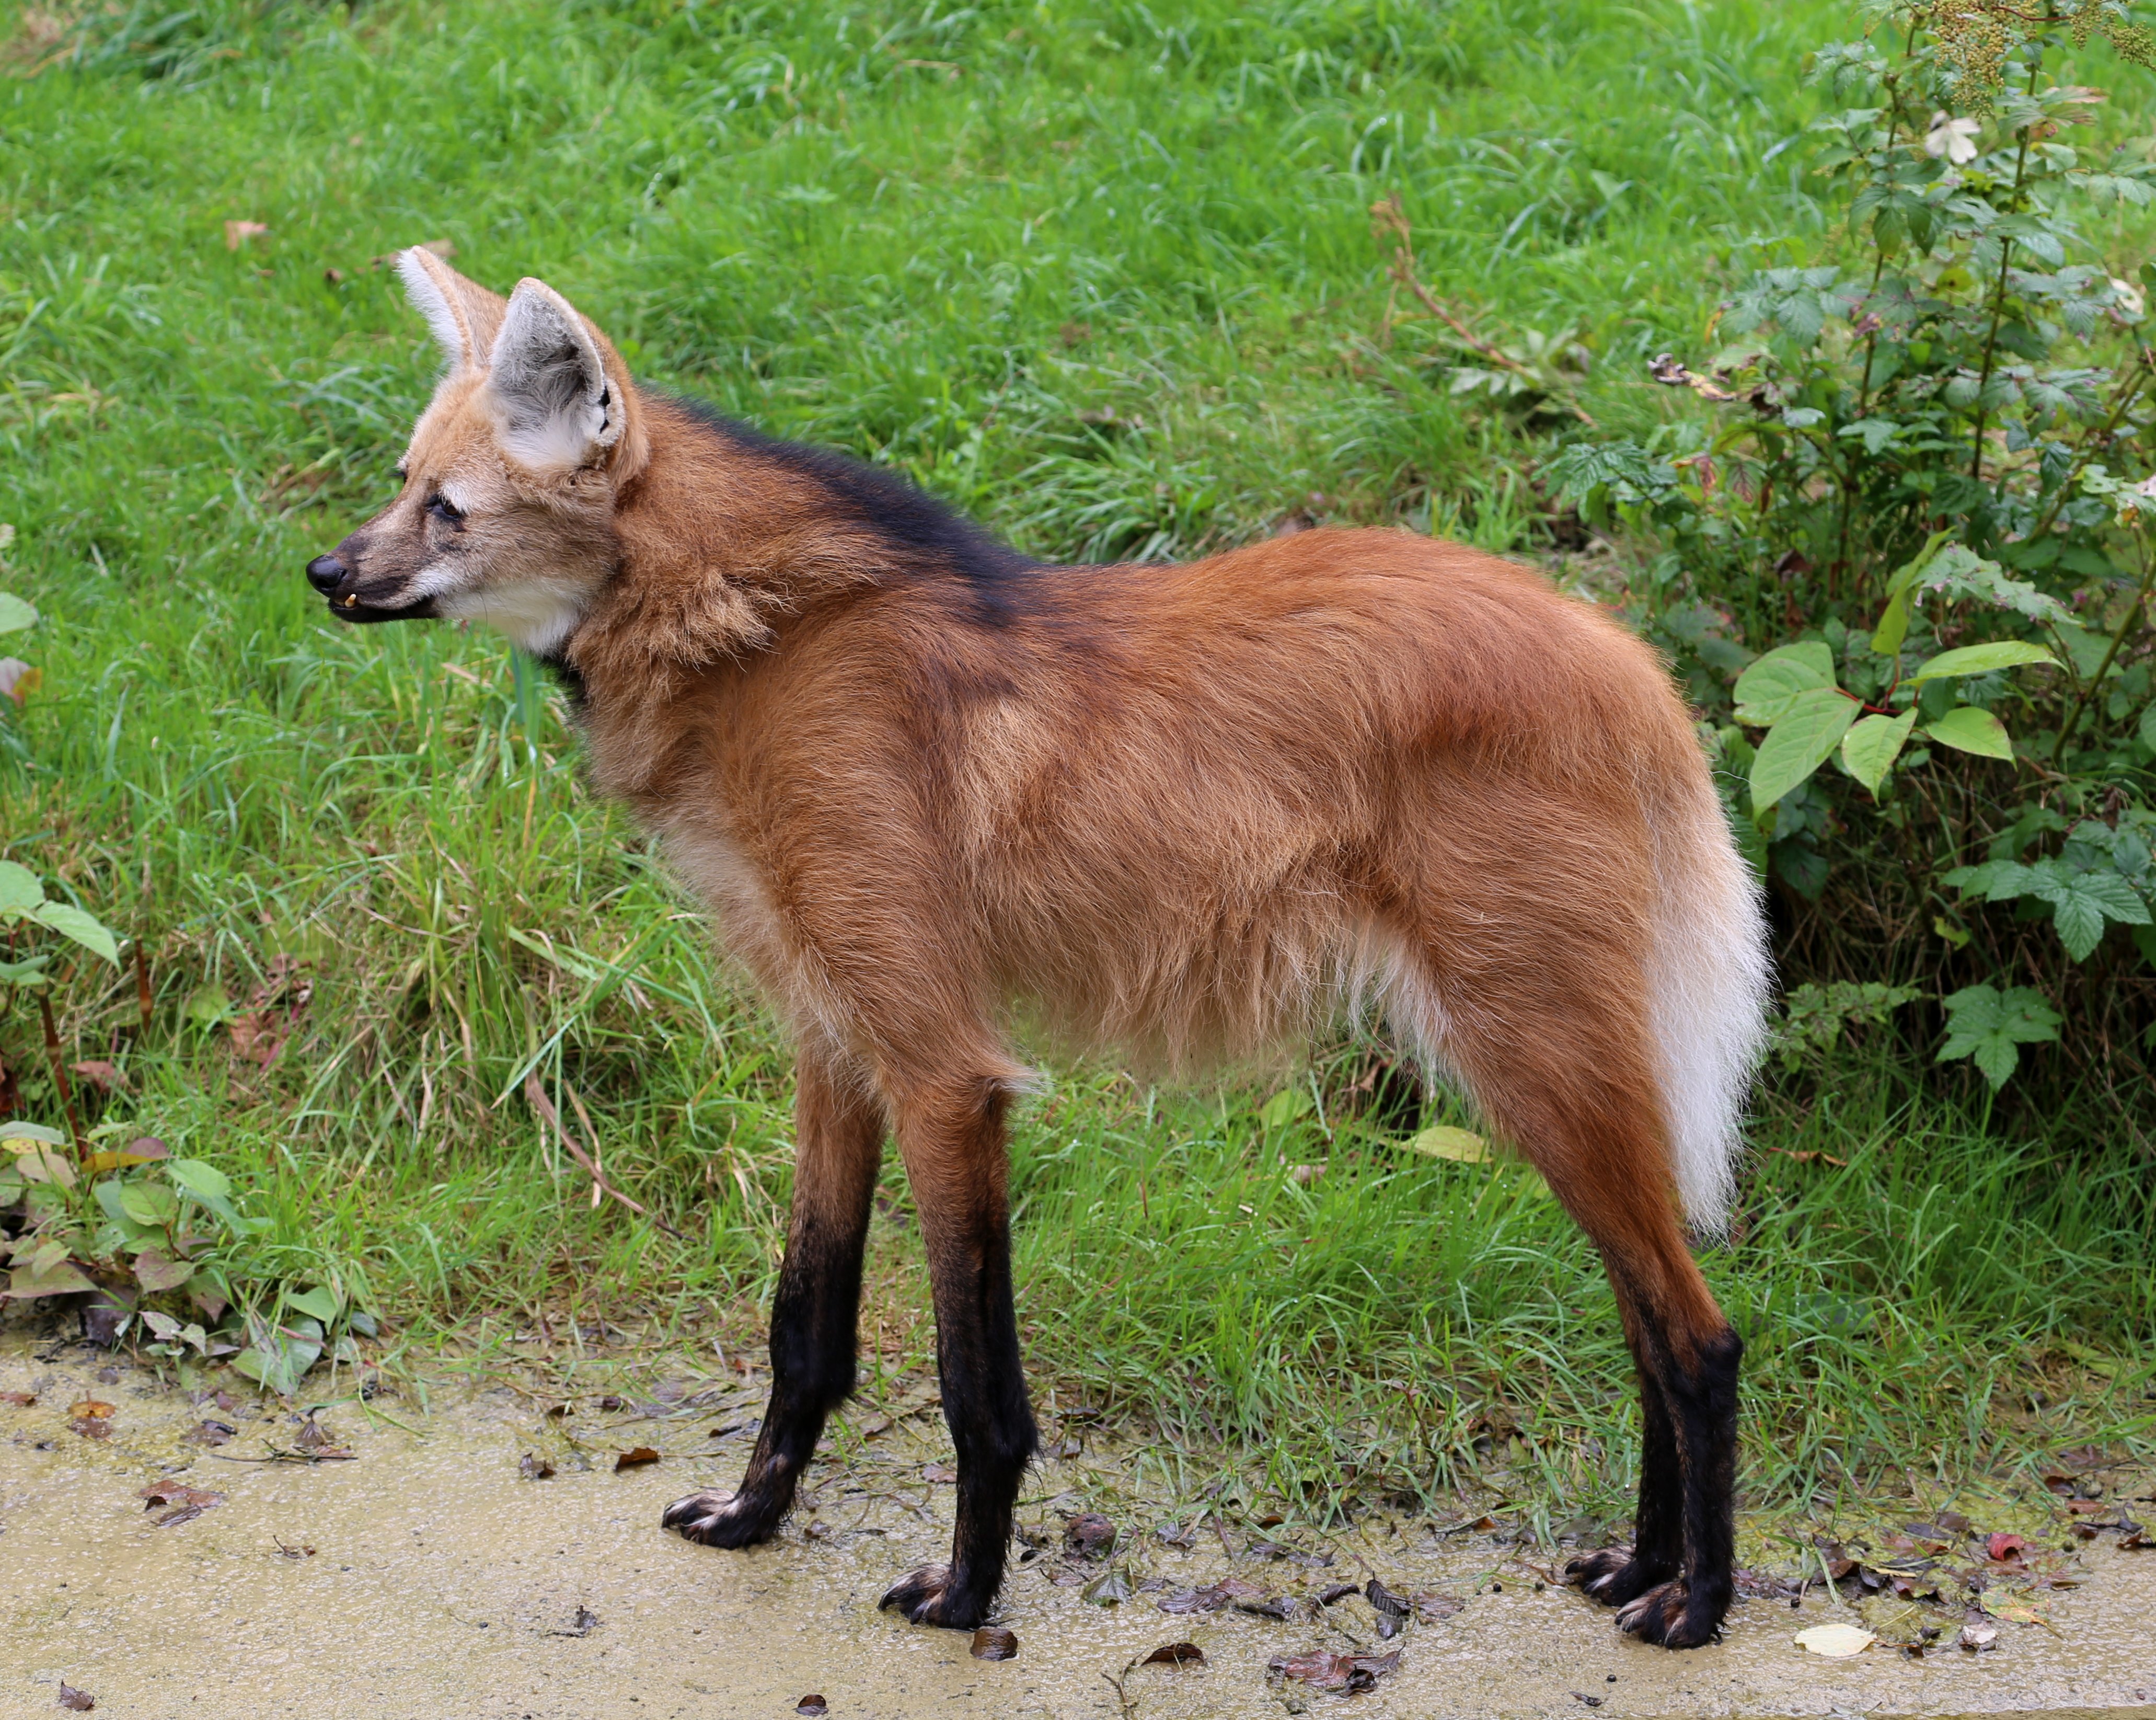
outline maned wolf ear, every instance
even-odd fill
[[[552,289],[529,277],[519,282],[511,298],[489,361],[490,388],[506,418],[505,444],[520,460],[536,467],[581,466],[621,439],[629,412],[593,331],[577,311]]]
[[[413,247],[399,253],[395,264],[413,304],[426,319],[452,371],[483,367],[505,315],[506,300],[459,274],[424,247]]]

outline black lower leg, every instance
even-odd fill
[[[1659,1346],[1657,1370],[1672,1430],[1679,1475],[1682,1575],[1642,1594],[1620,1614],[1620,1625],[1643,1639],[1675,1647],[1697,1646],[1714,1639],[1733,1596],[1737,1389],[1742,1343],[1726,1325],[1691,1346],[1689,1357],[1673,1356]]]
[[[1642,1420],[1642,1452],[1632,1548],[1607,1548],[1572,1562],[1567,1570],[1593,1598],[1605,1604],[1620,1606],[1678,1574],[1683,1554],[1683,1486],[1671,1419],[1658,1380],[1642,1361],[1639,1369]]]
[[[829,1415],[852,1392],[856,1372],[858,1306],[870,1199],[880,1149],[881,1118],[839,1091],[803,1060],[799,1108],[800,1146],[793,1214],[770,1322],[771,1391],[758,1437],[740,1486],[731,1497],[706,1493],[690,1496],[668,1507],[662,1522],[705,1544],[742,1547],[769,1538],[788,1512]]]
[[[1009,1231],[998,1225],[977,1281],[968,1328],[939,1338],[939,1362],[947,1417],[953,1438],[960,1479],[951,1577],[944,1609],[952,1622],[970,1622],[991,1607],[1004,1575],[1017,1494],[1038,1440],[1023,1375],[1010,1276]]]
[[[1738,1381],[1743,1345],[1735,1331],[1726,1327],[1700,1345],[1691,1365],[1674,1369],[1670,1388],[1682,1476],[1682,1530],[1689,1614],[1717,1628],[1733,1596],[1734,1544],[1734,1499],[1737,1454]]]
[[[916,1572],[885,1595],[883,1604],[899,1608],[915,1621],[971,1629],[989,1615],[1003,1579],[1018,1491],[1038,1440],[1024,1383],[1014,1304],[1008,1219],[998,1173],[992,1191],[980,1190],[964,1214],[936,1214],[923,1204],[936,1308],[940,1382],[946,1420],[953,1439],[958,1474],[957,1518],[950,1564]],[[1000,1156],[1000,1094],[993,1101],[989,1124]]]

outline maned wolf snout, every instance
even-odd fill
[[[1687,713],[1655,656],[1613,619],[1517,565],[1403,531],[1311,531],[1181,566],[1060,567],[1030,562],[897,479],[832,453],[779,444],[632,382],[607,338],[547,286],[526,280],[506,301],[416,249],[398,265],[448,363],[402,462],[398,497],[308,571],[336,614],[358,621],[432,614],[489,621],[570,680],[596,783],[640,814],[785,1020],[797,1047],[798,1180],[771,1331],[772,1396],[740,1490],[678,1501],[663,1521],[692,1540],[730,1548],[768,1538],[786,1516],[829,1414],[852,1390],[864,1240],[887,1137],[914,1187],[932,1270],[942,1400],[960,1471],[952,1558],[901,1579],[885,1599],[917,1621],[974,1626],[994,1604],[1034,1433],[1013,1310],[1006,1145],[1010,1102],[1028,1082],[1018,1031],[1175,1076],[1292,1044],[1360,1007],[1379,1011],[1526,1153],[1602,1251],[1641,1383],[1644,1445],[1635,1546],[1583,1558],[1573,1574],[1641,1638],[1687,1647],[1712,1638],[1732,1597],[1738,1342],[1689,1253],[1683,1219],[1711,1233],[1725,1222],[1768,976],[1755,885],[1733,845]]]

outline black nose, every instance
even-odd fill
[[[333,552],[317,557],[308,562],[305,568],[306,576],[316,589],[326,594],[332,593],[349,571]]]

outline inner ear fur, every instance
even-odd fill
[[[506,308],[489,352],[487,367],[494,393],[509,415],[511,434],[540,455],[552,454],[582,465],[597,457],[619,484],[634,475],[644,464],[646,447],[639,401],[624,364],[604,334],[553,289],[534,278],[520,280]],[[546,447],[551,434],[562,439],[552,447]]]
[[[509,301],[458,273],[424,246],[414,246],[399,254],[395,263],[413,305],[425,317],[452,371],[483,369],[502,325]]]

